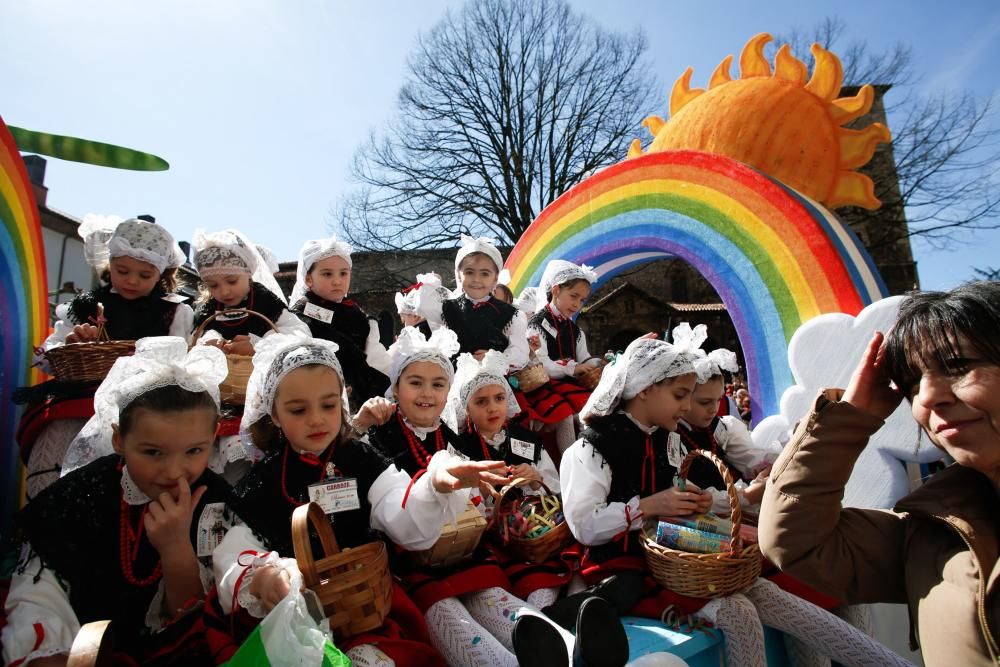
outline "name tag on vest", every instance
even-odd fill
[[[542,328],[553,337],[558,338],[558,333],[555,327],[547,320],[542,320],[541,325]]]
[[[222,541],[233,522],[225,519],[225,503],[219,502],[205,505],[198,519],[197,544],[197,557],[203,558],[212,556],[213,551]]]
[[[525,441],[514,438],[511,438],[511,452],[516,455],[527,459],[533,461],[535,460],[535,444],[530,442]]]
[[[330,310],[312,303],[306,303],[303,310],[304,314],[309,317],[313,318],[328,324],[332,321],[334,313]]]
[[[334,477],[309,485],[308,491],[310,500],[317,503],[327,515],[361,508],[358,492],[357,480],[353,478],[340,478]]]
[[[687,453],[686,448],[682,446],[680,435],[675,432],[671,432],[668,436],[668,461],[674,468],[679,469]]]

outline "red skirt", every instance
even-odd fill
[[[515,596],[523,600],[534,591],[546,588],[560,588],[566,585],[572,577],[573,573],[566,561],[561,558],[558,552],[545,561],[537,564],[511,558],[504,551],[501,545],[491,543],[486,546],[495,556],[509,582],[507,590]]]
[[[527,393],[519,391],[515,392],[520,407],[527,414],[530,419],[537,420],[547,424],[553,424],[579,413],[590,397],[591,391],[584,388],[574,383],[556,379],[550,379],[547,383],[536,389]]]
[[[411,568],[400,577],[401,583],[406,592],[422,613],[441,600],[495,587],[510,591],[510,583],[496,558],[481,544],[472,557],[455,565],[444,568]]]

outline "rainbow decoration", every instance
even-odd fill
[[[787,345],[799,325],[821,313],[840,312],[852,315],[889,294],[869,255],[855,235],[826,209],[749,166],[727,157],[694,151],[669,151],[648,154],[611,166],[579,184],[547,207],[522,235],[506,262],[515,295],[528,285],[537,285],[548,261],[559,258],[595,266],[600,284],[632,266],[672,255],[683,259],[697,268],[719,294],[734,323],[745,357],[753,410],[757,418],[778,413],[781,393],[794,383],[787,359]]]
[[[0,488],[4,494],[0,509],[0,534],[10,536],[12,511],[19,505],[23,490],[14,435],[17,422],[17,410],[10,398],[15,387],[36,384],[41,378],[40,372],[31,366],[33,347],[45,338],[48,328],[46,265],[38,210],[26,169],[12,135],[0,117],[0,286],[0,411]]]

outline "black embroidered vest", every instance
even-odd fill
[[[385,424],[369,429],[369,439],[373,447],[381,454],[389,459],[400,469],[412,476],[425,467],[424,461],[418,461],[414,456],[407,437],[397,417],[393,415]],[[462,444],[458,436],[442,423],[439,428],[441,435],[442,449],[446,449],[449,444],[460,451]],[[437,440],[436,435],[433,431],[422,441],[414,434],[418,443],[423,449],[425,454],[433,455],[437,450]]]
[[[238,305],[228,308],[211,297],[196,310],[194,323],[196,327],[218,311],[229,309],[237,310],[242,309],[252,310],[265,316],[275,324],[287,308],[283,302],[272,292],[261,284],[251,281],[251,289],[246,299]],[[226,340],[231,340],[238,335],[254,335],[262,337],[273,329],[261,319],[252,315],[247,315],[236,319],[221,321],[217,318],[208,324],[205,330],[213,330],[219,332]]]
[[[286,444],[282,446],[276,446],[239,481],[233,491],[249,513],[256,516],[268,547],[285,556],[292,556],[291,517],[295,508],[309,501],[308,486],[326,478],[328,470],[323,466],[298,454]],[[342,549],[361,545],[378,538],[370,526],[371,507],[367,495],[375,481],[389,465],[389,461],[368,445],[359,441],[351,440],[335,446],[331,456],[329,449],[315,456],[321,462],[330,457],[329,463],[335,468],[334,476],[357,479],[360,508],[332,514],[332,524],[338,544]]]
[[[536,313],[529,321],[529,325],[541,331],[544,337],[549,358],[553,360],[576,360],[576,347],[580,337],[581,331],[573,320],[566,318],[556,319],[547,306]],[[557,333],[554,335],[550,332],[549,328]],[[547,326],[542,324],[547,322]]]
[[[126,580],[121,566],[121,457],[109,454],[59,479],[35,498],[18,513],[15,520],[22,540],[30,542],[31,552],[67,586],[71,605],[81,624],[102,619],[113,619],[123,637],[146,633],[145,620],[148,608],[158,588],[159,579],[139,588]],[[193,489],[203,485],[208,487],[193,514],[189,537],[197,554],[199,518],[207,504],[220,502],[226,505],[226,512],[236,514],[253,530],[256,525],[234,496],[230,487],[221,477],[208,470],[192,485]],[[143,533],[133,565],[134,576],[141,580],[152,574],[161,557]],[[133,527],[138,523],[144,506],[129,507],[129,519]],[[26,560],[18,566],[25,575],[36,574],[26,569]]]
[[[294,304],[290,310],[309,326],[313,337],[327,340],[337,343],[339,349],[336,355],[341,364],[347,384],[351,388],[350,395],[352,410],[358,407],[369,398],[384,395],[390,384],[388,377],[368,365],[365,349],[370,328],[368,315],[354,302],[346,299],[339,303],[327,301],[308,291],[305,297]],[[329,323],[305,314],[306,303],[323,308],[333,314]]]
[[[499,300],[492,296],[487,300],[479,304],[474,304],[467,296],[463,295],[457,298],[444,301],[442,305],[442,317],[445,325],[456,333],[460,344],[460,353],[491,349],[503,351],[509,346],[509,340],[505,331],[517,312],[516,308]]]
[[[615,413],[599,420],[583,432],[582,437],[589,446],[592,455],[602,457],[602,467],[606,465],[611,469],[612,479],[606,502],[610,504],[616,502],[626,503],[636,496],[644,497],[671,487],[677,469],[669,463],[667,447],[669,432],[660,427],[649,436],[652,446],[653,460],[647,460],[646,443],[647,435],[622,413]],[[590,549],[590,557],[598,562],[624,554],[623,540],[610,542]],[[628,541],[628,554],[642,556],[641,547],[634,534]]]
[[[739,469],[732,465],[728,459],[723,448],[719,446],[714,434],[720,422],[720,417],[715,417],[707,428],[700,428],[694,427],[682,421],[678,427],[678,432],[681,436],[682,443],[688,451],[699,449],[710,451],[720,458],[728,468],[734,482],[743,479]],[[711,487],[721,490],[725,490],[726,486],[721,474],[713,463],[702,457],[694,460],[689,470],[688,479],[702,489]]]
[[[505,428],[506,437],[503,443],[497,448],[481,439],[474,427],[472,431],[465,431],[459,436],[461,445],[456,449],[473,460],[502,460],[509,465],[517,465],[525,463],[536,465],[540,459],[543,446],[540,440],[535,433],[516,424],[508,424]],[[513,453],[511,445],[511,438],[534,444],[534,458],[532,459]]]
[[[105,285],[97,289],[79,295],[70,302],[68,318],[75,324],[97,324],[96,318],[98,302],[103,305],[106,322],[105,329],[110,340],[137,340],[144,337],[168,335],[178,303],[173,301],[164,300],[167,295],[160,285],[156,286],[149,295],[131,300],[126,299],[117,293],[112,293],[110,285]]]

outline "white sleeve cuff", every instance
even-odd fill
[[[265,554],[255,556],[247,567],[237,594],[237,604],[255,618],[264,618],[267,613],[260,599],[250,592],[250,585],[256,573],[266,566],[274,567],[281,571],[290,570],[290,578],[294,578],[293,574],[298,573],[297,561],[293,558],[283,558],[273,551]]]

